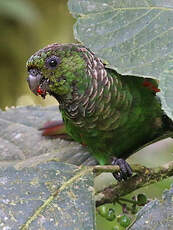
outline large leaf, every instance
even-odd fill
[[[135,222],[131,228],[128,230],[172,230],[173,228],[173,185],[170,189],[164,192],[162,202],[158,201],[159,200],[154,200],[150,202],[146,205],[137,213],[137,217]]]
[[[79,169],[75,166],[57,162],[48,162],[50,163],[40,164],[35,167],[25,167],[21,169],[16,169],[12,167],[8,167],[7,169],[0,169],[0,209],[1,229],[26,230],[26,229],[37,230],[45,229],[54,230],[56,229],[61,230],[90,230],[94,229],[94,210],[95,208],[93,196],[93,181],[92,174],[84,168],[85,169]]]
[[[173,1],[171,0],[117,0],[98,0],[94,1],[90,0],[69,0],[69,8],[73,16],[77,18],[77,21],[74,28],[75,38],[83,43],[92,50],[101,58],[107,62],[109,66],[115,69],[122,74],[127,74],[145,77],[155,78],[160,80],[160,86],[161,91],[160,95],[163,107],[163,108],[170,117],[173,118],[173,52]]]
[[[93,178],[91,170],[73,165],[65,163],[66,162],[78,165],[94,163],[87,150],[76,143],[57,139],[49,139],[42,136],[38,129],[48,120],[56,119],[61,119],[57,106],[48,108],[32,107],[21,107],[10,109],[6,111],[0,111],[0,203],[0,228],[3,229],[23,230],[27,229],[74,230],[88,230],[95,229],[95,208],[93,196]]]
[[[42,136],[40,131],[38,131],[38,128],[42,127],[45,122],[49,120],[61,120],[61,116],[57,106],[44,108],[38,107],[29,106],[25,107],[10,108],[6,111],[0,111],[0,166],[9,165],[31,158],[31,163],[47,162],[47,160],[56,159],[57,161],[61,161],[77,165],[84,164],[90,164],[94,163],[93,159],[90,156],[86,149],[77,143],[73,142],[66,141],[61,139],[49,139]]]

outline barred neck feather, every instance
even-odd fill
[[[128,110],[131,104],[131,97],[129,97],[128,91],[123,88],[121,81],[118,76],[116,78],[115,74],[110,74],[111,71],[105,68],[105,66],[100,59],[95,56],[94,53],[83,47],[78,47],[80,53],[81,51],[86,64],[85,75],[81,76],[83,85],[85,89],[82,94],[80,91],[80,88],[77,82],[73,82],[72,86],[72,92],[70,97],[62,97],[55,95],[60,104],[60,110],[64,113],[66,118],[71,120],[73,124],[82,127],[87,127],[88,129],[97,127],[101,130],[108,130],[115,129],[115,126],[119,125],[119,122],[117,122],[120,118],[120,109]],[[99,122],[96,121],[99,120]]]

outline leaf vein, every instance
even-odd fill
[[[85,167],[81,169],[79,169],[79,172],[72,177],[63,184],[62,184],[60,188],[59,188],[46,199],[43,204],[39,207],[38,208],[33,214],[33,215],[29,217],[29,218],[24,224],[21,228],[21,230],[27,230],[32,222],[36,219],[45,208],[52,203],[52,202],[58,195],[58,194],[71,184],[75,181],[79,179],[79,178],[92,171],[92,168]]]

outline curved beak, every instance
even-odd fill
[[[27,79],[28,84],[30,89],[33,93],[37,95],[38,94],[37,91],[39,87],[41,78],[43,77],[39,74],[36,76],[34,76],[30,74],[28,78]]]

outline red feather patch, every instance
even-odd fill
[[[45,136],[52,136],[57,135],[66,134],[65,127],[64,123],[61,121],[49,121],[45,123],[43,127],[38,130],[41,130],[42,131],[42,135]]]
[[[145,87],[146,87],[150,90],[156,93],[161,91],[160,90],[160,89],[155,86],[154,84],[147,80],[144,80],[143,85]]]
[[[41,89],[42,88],[38,87],[37,92],[39,95],[45,95],[46,91]]]
[[[47,93],[46,90],[41,89],[40,86],[39,86],[37,90],[38,95],[43,96],[41,97],[45,99]]]

